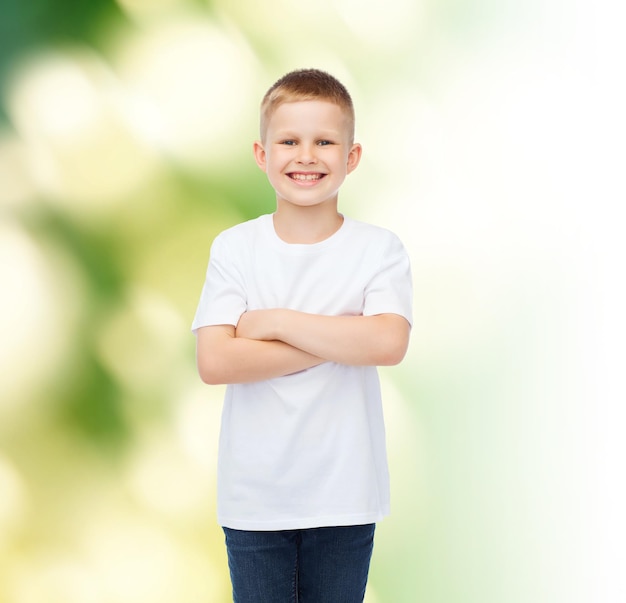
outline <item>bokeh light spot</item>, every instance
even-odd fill
[[[164,150],[191,167],[203,167],[210,161],[222,161],[240,148],[240,142],[231,147],[230,142],[241,140],[241,127],[253,122],[255,117],[249,100],[253,95],[255,80],[255,60],[244,41],[217,28],[207,19],[181,16],[147,28],[142,34],[130,40],[125,49],[119,53],[120,71],[132,93],[146,105],[152,106],[155,119],[160,121]]]
[[[13,124],[27,146],[30,168],[38,188],[44,194],[79,215],[99,214],[110,209],[144,184],[153,176],[157,163],[156,156],[150,147],[139,140],[133,127],[127,120],[129,112],[125,106],[124,94],[110,70],[98,56],[85,49],[68,49],[45,55],[31,57],[14,77],[8,92],[8,108]]]

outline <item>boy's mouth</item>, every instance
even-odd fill
[[[288,177],[294,180],[302,182],[310,182],[320,180],[326,175],[322,173],[312,172],[293,172],[288,174]]]

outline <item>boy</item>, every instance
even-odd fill
[[[192,327],[197,336],[197,364],[203,382],[228,385],[223,410],[218,463],[218,519],[224,530],[235,603],[354,603],[363,601],[372,550],[375,523],[389,512],[389,491],[382,407],[376,366],[400,363],[408,346],[411,320],[411,277],[408,257],[399,239],[387,230],[352,220],[337,212],[338,191],[346,176],[359,165],[362,147],[354,141],[354,112],[350,95],[341,83],[322,71],[312,69],[289,72],[268,90],[261,105],[261,137],[253,146],[255,159],[276,192],[276,211],[226,230],[215,239],[197,312]]]

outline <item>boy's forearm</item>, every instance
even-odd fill
[[[247,337],[260,340],[279,340],[303,351],[326,360],[342,364],[379,366],[398,364],[405,355],[408,344],[410,329],[409,323],[403,317],[393,314],[384,314],[373,316],[326,316],[281,309],[251,311],[241,316],[236,332],[237,337]]]
[[[230,384],[255,382],[291,374],[321,364],[324,360],[281,341],[263,341],[234,337],[234,328],[231,335],[228,329],[220,332],[218,326],[207,329],[199,329],[197,345],[197,362],[199,374],[204,382],[210,384]]]

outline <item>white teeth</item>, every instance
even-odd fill
[[[316,180],[321,178],[321,175],[317,173],[305,174],[294,173],[290,175],[294,180],[309,181]]]

